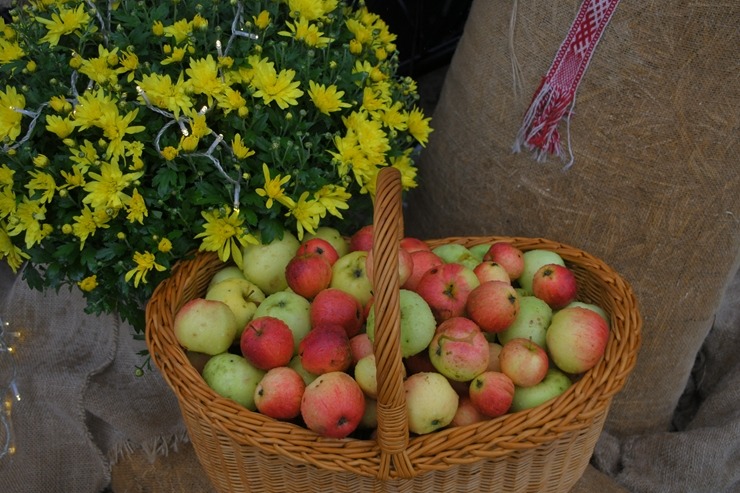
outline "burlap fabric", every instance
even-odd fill
[[[451,64],[433,117],[435,130],[420,162],[420,187],[408,200],[407,231],[423,237],[488,234],[544,237],[569,243],[603,258],[634,285],[645,321],[644,344],[635,370],[624,391],[615,398],[597,454],[603,454],[603,467],[634,491],[670,491],[656,484],[674,484],[673,491],[730,491],[740,472],[737,416],[725,415],[729,421],[710,423],[710,429],[692,429],[692,434],[672,433],[674,415],[698,354],[740,258],[740,164],[738,160],[739,90],[740,3],[733,1],[621,2],[600,43],[576,97],[575,112],[570,125],[570,143],[576,161],[567,171],[556,157],[537,163],[530,154],[512,154],[512,146],[531,98],[569,28],[581,1],[492,2],[475,0],[464,33]],[[730,378],[704,383],[703,391],[729,398]],[[718,343],[709,359],[724,361],[731,345]],[[678,439],[695,445],[684,457],[677,454]],[[707,472],[714,476],[716,488],[707,488]],[[738,407],[736,397],[722,403],[733,408]],[[688,471],[701,472],[688,482],[687,476]]]

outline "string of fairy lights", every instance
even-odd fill
[[[0,411],[0,466],[6,460],[10,459],[16,452],[15,437],[12,420],[13,406],[22,399],[18,390],[17,379],[17,368],[15,360],[16,344],[21,338],[21,332],[9,330],[11,326],[0,317],[0,397],[2,401],[2,407]]]

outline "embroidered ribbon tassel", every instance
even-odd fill
[[[549,154],[553,154],[565,160],[565,155],[558,127],[563,119],[569,124],[573,109],[576,91],[592,57],[594,50],[614,12],[619,0],[584,0],[566,38],[561,45],[551,66],[536,92],[525,115],[513,147],[514,152],[520,152],[523,146],[532,151],[540,162]],[[572,166],[573,160],[570,143],[567,144],[570,159],[565,168]],[[569,128],[567,132],[569,138]]]

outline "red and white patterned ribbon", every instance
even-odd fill
[[[535,93],[518,134],[514,146],[514,152],[520,152],[523,145],[534,152],[538,160],[544,160],[547,154],[554,154],[565,159],[565,155],[558,127],[563,118],[569,123],[577,89],[600,39],[620,0],[584,0],[566,37],[561,45],[549,70]],[[568,166],[573,162],[572,152],[568,144],[570,159]]]

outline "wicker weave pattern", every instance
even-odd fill
[[[179,264],[170,278],[158,286],[147,308],[147,343],[154,362],[176,394],[196,453],[215,487],[222,492],[427,492],[466,491],[568,492],[584,472],[601,431],[613,396],[621,390],[637,359],[642,321],[631,287],[601,260],[572,247],[540,238],[482,237],[454,237],[428,241],[431,246],[454,242],[469,246],[499,240],[509,241],[525,251],[539,248],[557,251],[575,273],[579,284],[579,299],[601,305],[611,316],[611,333],[605,357],[563,395],[536,408],[463,427],[450,428],[426,435],[409,437],[401,376],[397,263],[397,243],[403,232],[400,177],[391,167],[379,175],[375,208],[375,290],[377,330],[375,347],[378,369],[378,431],[376,440],[327,439],[294,424],[276,421],[219,396],[209,389],[174,338],[173,317],[185,301],[204,294],[211,275],[223,265],[214,254],[200,254]]]

